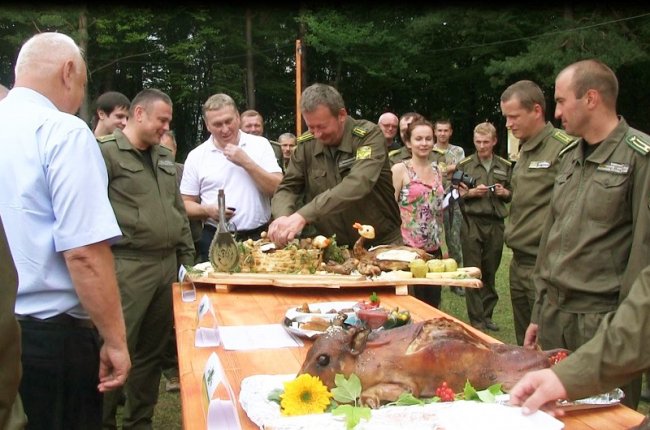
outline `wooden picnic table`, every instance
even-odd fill
[[[252,351],[226,351],[223,347],[205,348],[195,348],[195,334],[197,323],[197,307],[204,293],[211,298],[218,325],[244,325],[281,323],[288,308],[306,303],[337,301],[358,301],[368,297],[370,291],[366,288],[337,290],[333,289],[253,287],[218,293],[214,287],[206,286],[197,288],[197,300],[185,303],[181,299],[181,286],[177,282],[173,287],[174,316],[178,350],[183,426],[184,430],[205,430],[207,413],[202,397],[202,377],[206,361],[212,352],[216,352],[223,366],[230,385],[238,398],[240,391],[240,383],[246,377],[259,374],[290,374],[298,371],[312,342],[306,339],[304,348],[261,349]],[[621,404],[605,408],[570,412],[562,420],[565,424],[565,430],[624,430],[640,423],[645,416]],[[415,321],[441,317],[454,319],[479,336],[491,342],[499,341],[448,315],[410,296],[397,296],[393,287],[376,288],[384,307],[408,309]],[[247,416],[237,401],[236,406],[243,429],[252,430],[258,428]]]

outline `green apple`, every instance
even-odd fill
[[[447,272],[453,272],[457,270],[458,269],[458,265],[454,258],[448,258],[443,260],[442,260],[444,264],[444,271]]]
[[[428,271],[427,268],[427,263],[421,259],[417,258],[409,263],[409,267],[412,274],[414,278],[425,278]]]
[[[444,272],[445,268],[444,261],[439,259],[432,259],[428,261],[427,260],[428,271],[431,272]]]

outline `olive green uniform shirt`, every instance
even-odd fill
[[[551,123],[547,123],[540,133],[526,141],[521,142],[519,157],[513,168],[512,179],[512,185],[513,193],[511,201],[509,215],[505,223],[505,244],[516,252],[536,257],[542,234],[542,230],[548,214],[548,209],[554,182],[559,166],[559,152],[574,139],[563,131],[554,127]]]
[[[336,147],[327,147],[309,132],[300,136],[282,181],[272,199],[272,213],[274,218],[290,215],[297,211],[308,223],[313,225],[318,233],[328,237],[336,233],[337,244],[351,246],[359,237],[359,232],[352,226],[355,222],[372,225],[376,233],[375,243],[401,243],[400,224],[401,220],[395,196],[384,137],[377,125],[365,120],[356,120],[347,116],[341,143]],[[299,199],[304,194],[305,205],[298,209]]]
[[[512,190],[511,182],[512,168],[512,163],[497,155],[493,154],[491,167],[488,172],[482,164],[477,154],[475,153],[460,161],[457,166],[457,170],[461,170],[476,179],[476,184],[493,185],[498,183],[508,190]],[[499,198],[493,192],[489,192],[487,197],[463,199],[464,213],[467,216],[477,216],[504,219],[508,214],[508,209],[506,203],[510,201],[512,194],[509,194],[508,198],[504,199]]]
[[[561,310],[570,313],[604,313],[614,310],[620,301],[625,298],[641,270],[647,266],[650,253],[650,167],[649,163],[650,137],[628,126],[624,119],[620,118],[619,124],[605,140],[584,160],[582,139],[568,146],[563,153],[559,171],[555,181],[548,217],[540,245],[534,277],[537,294],[531,322],[540,323],[541,305],[546,298]]]
[[[607,392],[616,387],[626,384],[641,372],[650,368],[650,295],[650,265],[641,272],[638,279],[634,282],[628,295],[616,311],[606,315],[594,337],[567,358],[552,368],[562,382],[568,394],[568,398],[573,400]]]
[[[160,145],[151,146],[151,155],[154,171],[145,163],[143,154],[133,146],[119,128],[112,134],[99,138],[100,148],[106,164],[109,180],[108,195],[123,235],[121,239],[112,246],[114,251],[132,251],[136,253],[164,254],[175,250],[179,264],[194,265],[194,249],[188,220],[177,184],[175,163],[170,150]]]
[[[14,316],[15,301],[18,284],[18,276],[13,261],[2,223],[0,218],[0,347],[0,429],[9,428],[18,428],[25,424],[24,419],[18,420],[18,416],[23,414],[14,409],[22,372],[21,363],[21,347],[20,328]]]

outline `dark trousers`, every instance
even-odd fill
[[[102,396],[97,387],[99,380],[99,359],[100,339],[96,329],[55,323],[47,323],[30,320],[21,320],[22,338],[22,358],[23,374],[20,387],[20,393],[28,420],[28,430],[92,430],[101,428],[102,404]]]

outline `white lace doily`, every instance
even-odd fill
[[[529,416],[523,416],[520,408],[494,404],[469,401],[457,401],[446,403],[435,403],[423,406],[387,407],[372,411],[372,415],[369,421],[362,420],[355,430],[393,430],[405,425],[410,430],[507,430],[561,430],[564,426],[562,422],[543,412],[538,412]],[[312,430],[316,429],[345,430],[344,418],[325,414],[285,417],[281,415],[279,405],[267,399],[269,393],[275,389],[283,387],[283,382],[293,380],[296,374],[287,375],[256,375],[245,378],[242,382],[239,399],[240,403],[250,419],[263,430]]]

